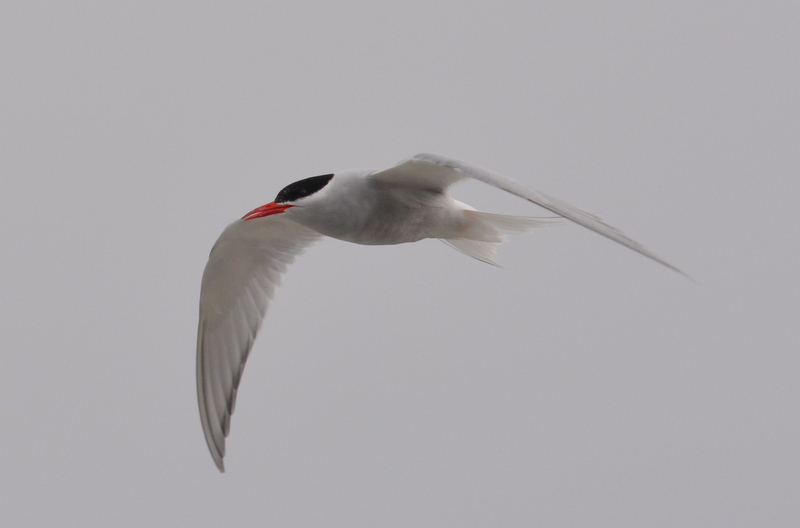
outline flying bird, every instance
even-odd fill
[[[355,169],[303,179],[289,185],[280,191],[274,201],[253,210],[228,226],[212,248],[202,279],[199,316],[196,368],[199,411],[207,444],[217,468],[224,473],[225,443],[244,366],[281,275],[300,253],[323,236],[366,245],[386,245],[413,242],[428,238],[437,238],[471,257],[494,265],[495,250],[507,237],[556,222],[558,217],[543,218],[502,215],[478,211],[451,198],[446,192],[454,183],[471,178],[514,194],[625,246],[679,273],[683,272],[596,217],[549,195],[465,162],[432,154],[419,154],[385,170]]]

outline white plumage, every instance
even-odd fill
[[[473,178],[516,195],[609,238],[682,274],[679,270],[596,217],[553,197],[465,162],[430,154],[419,154],[385,170],[353,170],[301,180],[282,189],[276,200],[249,213],[225,228],[212,250],[202,280],[197,349],[197,389],[201,420],[207,443],[217,467],[224,472],[225,439],[228,434],[240,378],[248,355],[281,275],[300,253],[323,235],[360,244],[375,245],[398,244],[436,237],[468,255],[493,265],[496,248],[510,235],[557,222],[559,218],[532,218],[480,212],[449,197],[446,192],[451,185],[466,178]]]

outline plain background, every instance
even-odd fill
[[[0,522],[3,526],[552,527],[797,526],[800,521],[800,279],[800,182],[800,4],[793,1],[491,1],[47,2],[4,0],[0,9],[0,223],[2,231],[2,294],[0,298]],[[194,363],[199,282],[208,252],[223,227],[300,178],[352,167],[384,167],[426,150],[471,161],[595,212],[692,275],[701,286],[574,224],[513,239],[499,253],[505,270],[471,260],[435,241],[395,247],[362,247],[327,239],[307,252],[287,274],[247,366],[228,444],[227,474],[218,474],[204,444],[195,400]],[[454,195],[483,210],[537,215],[538,208],[480,184],[464,184]]]

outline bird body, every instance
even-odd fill
[[[430,154],[419,154],[385,170],[355,169],[307,178],[291,184],[279,192],[275,200],[251,211],[225,229],[212,249],[202,279],[197,350],[197,389],[201,420],[208,447],[218,468],[224,472],[223,459],[238,387],[245,363],[282,273],[307,247],[324,236],[365,245],[386,245],[413,242],[428,238],[437,238],[468,255],[493,265],[495,250],[508,236],[555,223],[559,218],[520,217],[482,212],[451,198],[446,191],[452,184],[467,178],[473,178],[521,197],[628,247],[680,273],[678,269],[592,215],[555,198],[465,162]]]
[[[286,217],[329,237],[364,245],[388,245],[413,242],[427,238],[448,238],[456,232],[464,221],[463,212],[466,206],[444,194],[425,189],[407,189],[368,177],[375,171],[363,170],[351,170],[335,175],[330,184],[286,212]]]

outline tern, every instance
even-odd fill
[[[563,217],[625,246],[679,273],[683,272],[596,217],[560,200],[509,179],[468,163],[433,154],[418,154],[384,170],[355,169],[303,179],[289,185],[280,191],[274,201],[253,210],[228,226],[213,246],[202,278],[196,360],[197,392],[201,421],[207,444],[217,468],[224,473],[225,443],[244,366],[275,290],[287,266],[310,245],[324,236],[364,245],[393,245],[435,237],[471,257],[493,264],[496,250],[506,237],[551,224]],[[450,186],[468,177],[508,192],[555,213],[558,217],[523,217],[480,212],[446,194]]]

